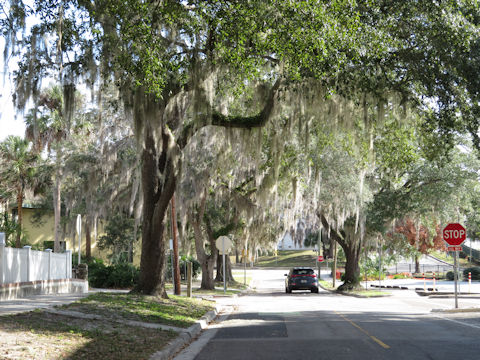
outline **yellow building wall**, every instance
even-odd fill
[[[37,245],[43,248],[43,241],[54,241],[54,216],[52,211],[36,209],[24,208],[23,211],[23,227],[27,236],[28,242],[32,245]],[[91,232],[91,253],[93,257],[106,260],[109,253],[109,250],[100,250],[97,245],[94,235],[94,230],[92,225]],[[71,236],[65,236],[66,245],[66,249],[70,250],[74,253],[78,251],[78,241],[75,235],[74,244]],[[140,264],[141,244],[139,240],[135,245],[133,263],[138,266]],[[82,224],[81,256],[84,256],[86,252],[86,237],[84,224]],[[103,222],[99,220],[97,224],[97,238],[104,234],[104,226]],[[35,221],[35,215],[41,212],[40,221]],[[66,235],[72,235],[69,231]]]

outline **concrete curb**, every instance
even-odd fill
[[[328,292],[332,294],[336,294],[340,295],[353,297],[360,298],[374,298],[387,297],[392,296],[392,294],[378,295],[368,296],[357,294],[346,292],[341,292],[334,290],[326,288],[320,284],[319,283],[319,287]],[[394,289],[389,289],[392,290],[396,290]]]
[[[42,280],[26,282],[21,282],[4,284],[0,284],[0,301],[7,301],[34,295],[66,294],[88,293],[88,281],[80,279],[55,279],[53,280]]]
[[[149,360],[168,360],[179,351],[186,345],[190,343],[193,339],[197,337],[203,329],[207,327],[209,323],[216,318],[220,310],[218,304],[215,309],[215,310],[207,312],[204,316],[193,325],[183,331],[164,348],[150,356]]]
[[[460,309],[432,309],[431,312],[434,313],[463,313],[480,312],[480,308],[462,308]]]

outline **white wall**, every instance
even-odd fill
[[[20,249],[7,247],[5,245],[4,238],[0,237],[0,284],[45,280],[63,279],[72,278],[72,255],[70,250],[60,254],[54,253],[50,250],[42,252],[33,250],[28,246]]]

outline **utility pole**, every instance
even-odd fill
[[[334,289],[336,285],[336,279],[337,261],[337,244],[336,240],[330,240],[333,241],[334,251],[334,256],[333,271],[332,278],[333,276],[333,281],[332,284]]]
[[[318,260],[318,256],[320,256],[321,249],[322,249],[321,232],[322,231],[320,228],[317,238],[317,247],[318,251],[317,255],[317,259]],[[321,277],[321,263],[318,261],[317,261],[318,269],[318,278],[320,281]],[[323,254],[323,250],[321,255],[325,255],[327,254]],[[326,260],[327,256],[325,256],[325,258]]]
[[[174,280],[174,295],[181,295],[180,275],[180,271],[178,259],[179,259],[178,241],[177,236],[176,210],[175,209],[175,195],[173,195],[171,201],[171,221],[172,227],[173,249],[173,260],[172,264],[174,277],[173,282]]]

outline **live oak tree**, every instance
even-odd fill
[[[145,293],[163,293],[162,277],[164,245],[162,239],[165,227],[164,222],[167,207],[177,182],[181,151],[198,129],[208,124],[231,127],[249,128],[263,125],[271,116],[283,72],[272,72],[272,68],[283,62],[286,68],[299,69],[297,64],[287,62],[291,58],[302,66],[320,67],[322,71],[334,70],[341,59],[335,59],[335,52],[326,51],[340,45],[342,39],[337,32],[327,33],[333,40],[309,45],[308,53],[293,51],[287,44],[293,33],[289,31],[300,24],[301,11],[284,4],[278,9],[263,2],[228,3],[206,2],[187,3],[167,2],[139,3],[131,1],[120,4],[116,2],[84,3],[85,7],[94,17],[101,29],[99,38],[108,69],[116,76],[123,99],[132,110],[136,134],[142,154],[142,185],[144,202],[143,211],[141,272],[138,290]],[[267,79],[267,93],[250,113],[239,115],[219,111],[228,107],[228,97],[223,97],[218,85],[227,80],[249,78],[252,85],[255,79]],[[320,7],[321,20],[330,19],[332,23],[325,22],[327,27],[344,26],[349,32],[347,14],[333,15]],[[297,31],[294,38],[298,45],[307,44],[305,37]],[[292,10],[293,21],[283,16],[282,11]],[[281,31],[270,31],[280,23],[287,27]],[[297,54],[302,54],[299,59],[294,60]],[[317,54],[310,59],[308,54]]]
[[[352,122],[347,111],[326,112],[321,100],[338,94],[378,114],[364,118],[368,124],[381,121],[384,106],[395,104],[398,109],[412,107],[425,114],[425,129],[440,130],[432,133],[432,145],[438,137],[451,142],[454,131],[470,132],[477,142],[479,85],[474,74],[479,65],[478,24],[478,6],[472,1],[432,3],[405,0],[402,4],[369,1],[321,3],[314,1],[291,2],[254,0],[241,2],[193,1],[66,1],[39,1],[31,11],[40,21],[16,49],[21,52],[22,59],[17,76],[17,100],[21,103],[38,93],[40,79],[49,76],[52,69],[61,76],[67,96],[73,94],[71,85],[82,77],[91,84],[100,70],[104,80],[114,82],[133,120],[142,170],[143,212],[141,275],[137,291],[150,294],[163,294],[165,212],[178,180],[182,150],[199,129],[208,125],[242,128],[260,127],[275,119],[295,118],[290,124],[305,124],[320,121],[341,125]],[[20,33],[30,10],[20,1],[11,1],[1,25],[12,46],[17,39],[12,33]],[[241,94],[244,87],[255,87],[258,91],[248,113],[235,112],[230,99]],[[234,84],[231,92],[225,84]]]

